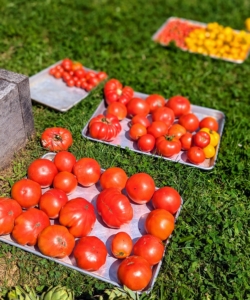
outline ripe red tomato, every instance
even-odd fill
[[[63,61],[61,62],[61,66],[62,66],[64,70],[69,71],[71,70],[73,64],[72,60],[71,60],[67,58],[63,59]]]
[[[39,208],[47,214],[50,219],[53,219],[58,218],[61,208],[67,203],[68,199],[67,194],[63,191],[59,189],[52,188],[45,192],[41,197],[39,201]]]
[[[146,117],[148,116],[142,115],[135,115],[131,120],[130,125],[134,125],[134,124],[138,123],[142,125],[147,128],[149,127],[151,123],[150,122],[148,118]]]
[[[15,200],[10,198],[4,197],[0,197],[0,236],[8,234],[12,232],[14,225],[15,219],[22,213],[22,209],[19,203]]]
[[[127,115],[127,109],[125,105],[123,103],[119,102],[114,102],[109,105],[108,106],[106,112],[107,114],[111,114],[116,116],[119,120],[123,120]]]
[[[20,180],[15,182],[12,187],[11,190],[11,197],[18,202],[21,206],[23,208],[27,209],[36,206],[39,202],[39,200],[42,194],[41,186],[36,182],[32,180],[28,179],[22,179]]]
[[[150,110],[149,105],[146,101],[140,98],[136,97],[130,100],[127,105],[127,113],[128,117],[132,117],[139,114],[142,115],[146,116],[148,115]]]
[[[177,95],[170,98],[169,99],[166,103],[166,106],[170,108],[174,111],[175,117],[179,117],[190,112],[191,106],[190,101],[186,98],[182,96],[178,95]]]
[[[163,107],[159,107],[152,112],[152,120],[155,121],[162,121],[166,124],[168,128],[174,123],[175,117],[174,113],[172,109],[165,106]]]
[[[156,149],[158,153],[159,154],[165,157],[170,157],[177,154],[181,151],[181,144],[178,138],[172,136],[164,135],[166,136],[161,136],[156,139]]]
[[[150,135],[149,133],[142,136],[138,139],[137,145],[139,149],[140,150],[144,152],[149,152],[153,150],[155,146],[155,141],[156,141],[155,137],[151,134]]]
[[[179,119],[178,123],[184,127],[187,131],[192,132],[196,131],[199,127],[199,121],[198,117],[195,114],[191,113],[187,113],[189,114],[182,115]]]
[[[127,87],[129,86],[123,88],[123,86],[119,80],[115,79],[109,79],[111,80],[107,81],[104,87],[104,94],[105,100],[107,104],[108,105],[114,102],[118,101],[126,105],[132,98],[134,93],[133,89],[131,87]]]
[[[152,113],[155,109],[159,107],[163,107],[165,104],[165,98],[162,96],[158,94],[151,94],[153,95],[149,95],[145,100],[148,104],[150,109],[150,113]]]
[[[87,271],[96,271],[102,267],[106,262],[107,254],[108,254],[107,249],[105,245],[98,237],[94,236],[85,236],[87,237],[82,237],[77,243],[74,249],[73,254],[76,260],[77,265],[78,267]]]
[[[116,188],[107,188],[99,193],[96,202],[96,206],[98,213],[102,218],[102,219],[107,226],[113,228],[119,228],[123,225],[128,223],[132,220],[133,216],[133,209],[129,200],[126,196],[122,194],[120,190]]]
[[[29,167],[28,165],[27,175],[28,179],[32,180],[36,182],[41,185],[42,188],[45,188],[51,186],[55,176],[58,174],[58,171],[54,163],[54,162],[44,158],[39,158],[30,163]]]
[[[127,180],[126,187],[125,187],[129,198],[136,203],[141,204],[143,204],[149,202],[153,195],[155,190],[155,183],[153,179],[149,174],[145,173],[137,173],[133,175]]]
[[[219,127],[218,121],[213,117],[212,117],[209,116],[204,118],[200,121],[199,126],[201,128],[208,128],[215,131],[218,131]]]
[[[200,131],[193,135],[192,141],[193,139],[193,144],[198,147],[203,148],[210,144],[210,137],[209,133],[208,133],[204,131]]]
[[[173,124],[168,130],[168,134],[169,136],[173,136],[179,139],[182,138],[180,137],[186,133],[186,129],[181,125],[177,123],[175,124]]]
[[[100,181],[101,188],[104,189],[114,187],[112,188],[117,188],[120,190],[124,189],[127,181],[128,177],[126,173],[122,168],[116,167],[111,167],[107,169],[101,174]]]
[[[54,178],[53,183],[53,187],[57,189],[59,189],[63,191],[68,195],[74,192],[78,184],[78,182],[75,175],[70,172],[66,171],[61,171],[63,172],[59,172]]]
[[[186,150],[190,149],[190,148],[192,144],[192,133],[188,132],[187,132],[182,136],[181,136],[180,140],[181,144],[181,148],[182,150]]]
[[[147,133],[152,135],[156,138],[157,138],[163,135],[166,135],[168,131],[168,127],[165,122],[161,121],[153,121],[149,127],[147,129]]]
[[[146,234],[146,235],[141,236],[135,243],[133,247],[133,255],[140,256],[144,258],[148,261],[151,266],[155,265],[160,262],[163,256],[165,247],[161,239],[157,237],[150,234]]]
[[[181,197],[177,190],[171,187],[167,186],[157,189],[152,198],[152,202],[153,206],[155,209],[159,208],[164,209],[168,211],[172,214],[174,214],[177,212],[181,205]]]
[[[202,148],[196,146],[192,146],[191,148],[187,150],[187,157],[190,162],[194,164],[199,164],[205,161],[205,154]]]
[[[59,220],[60,224],[65,226],[69,228],[69,232],[76,238],[86,236],[91,232],[96,221],[95,209],[92,203],[81,197],[79,197],[71,200],[66,203],[62,208],[59,215]]]
[[[72,252],[74,248],[75,244],[75,239],[73,235],[69,233],[68,229],[66,227],[59,225],[51,225],[43,229],[43,230],[39,235],[37,244],[39,249],[42,254],[50,257],[59,258],[63,258],[70,255]]]
[[[15,223],[14,227],[12,231],[12,236],[18,244],[23,245],[27,245],[32,246],[36,244],[37,243],[37,239],[39,235],[43,229],[50,225],[50,221],[49,218],[46,213],[36,208],[31,208],[21,214],[15,219]]]
[[[147,133],[147,128],[142,125],[138,123],[135,124],[130,127],[129,133],[129,137],[134,141],[138,140],[139,138]]]
[[[74,82],[73,78],[68,78],[70,79],[66,80],[66,83],[68,87],[74,87],[75,86],[75,82]],[[64,149],[62,150],[67,150],[68,148]],[[59,149],[58,151],[60,151]]]
[[[122,259],[127,257],[131,254],[133,247],[133,242],[131,236],[127,233],[122,231],[117,233],[113,236],[111,243],[111,251],[115,258]]]
[[[65,171],[72,172],[74,164],[76,163],[76,159],[75,155],[70,152],[66,151],[61,151],[57,153],[56,154],[54,158],[54,163],[58,170],[59,171]]]
[[[49,128],[45,129],[41,136],[41,143],[42,145],[46,150],[54,152],[66,150],[72,145],[73,141],[72,135],[70,131],[64,128],[58,127],[51,127],[53,128]]]
[[[99,179],[101,175],[101,169],[100,165],[95,159],[91,158],[80,158],[75,164],[73,168],[73,173],[76,177],[78,182],[79,183],[84,186],[90,186],[98,182]]]
[[[98,81],[102,81],[105,80],[108,76],[106,72],[102,71],[101,71],[97,73],[97,78],[100,80]]]
[[[145,224],[145,229],[148,234],[151,234],[161,239],[162,241],[167,239],[171,234],[173,231],[175,226],[174,223],[175,222],[174,217],[171,213],[164,209],[155,209],[149,213],[146,219]]]
[[[147,287],[152,277],[152,270],[150,265],[148,261],[144,258],[140,256],[137,256],[133,255],[124,259],[119,266],[117,271],[117,275],[118,279],[122,285],[124,285],[133,291],[140,291]]]

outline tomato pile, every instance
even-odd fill
[[[75,62],[67,58],[65,58],[62,62],[49,70],[49,74],[53,76],[57,79],[62,79],[68,87],[74,87],[81,88],[87,91],[88,92],[90,91],[97,86],[100,82],[104,80],[108,77],[106,73],[102,71],[98,72],[97,72],[90,70],[86,70],[80,62]]]

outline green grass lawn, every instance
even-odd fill
[[[104,169],[113,166],[120,166],[130,175],[139,172],[146,172],[154,177],[157,187],[168,185],[176,188],[184,200],[184,204],[154,287],[146,299],[226,299],[250,299],[250,230],[250,176],[250,130],[249,120],[250,110],[250,59],[239,65],[198,55],[187,53],[173,47],[165,48],[153,42],[150,38],[169,16],[175,16],[205,22],[216,22],[237,29],[244,29],[244,21],[250,14],[250,2],[237,0],[219,1],[177,0],[128,0],[124,1],[112,0],[74,0],[46,0],[42,1],[0,0],[0,67],[9,70],[31,76],[52,64],[66,57],[82,62],[88,68],[106,71],[111,78],[116,78],[126,85],[130,85],[137,91],[148,94],[157,93],[162,94],[166,98],[178,94],[187,95],[193,104],[215,109],[225,112],[226,120],[220,147],[217,164],[213,170],[206,171],[180,164],[91,141],[82,137],[81,131],[102,99],[103,83],[85,99],[67,112],[61,113],[32,101],[36,135],[14,159],[9,168],[0,173],[0,196],[9,196],[12,183],[23,177],[30,162],[47,152],[40,146],[40,136],[45,128],[55,126],[67,127],[73,134],[74,143],[70,150],[79,158],[84,157],[94,157]],[[27,284],[41,290],[46,286],[59,284],[66,285],[84,299],[90,299],[102,295],[104,290],[113,286],[96,279],[4,243],[0,243],[0,289],[2,293],[15,284]]]

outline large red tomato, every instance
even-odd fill
[[[203,131],[199,131],[193,135],[192,139],[194,146],[197,146],[201,148],[205,148],[206,146],[210,144],[210,136],[208,132]]]
[[[16,242],[21,245],[27,245],[32,246],[36,244],[37,242],[38,235],[40,234],[43,229],[50,225],[50,221],[49,218],[46,213],[36,208],[31,208],[19,215],[15,220],[15,224],[12,233],[12,235]]]
[[[174,113],[172,109],[165,106],[163,107],[159,107],[152,112],[152,120],[155,121],[162,121],[166,124],[168,128],[174,123],[175,117]]]
[[[76,177],[79,183],[84,186],[90,186],[98,182],[99,179],[101,175],[101,169],[100,165],[95,159],[89,158],[80,158],[75,164],[73,168],[73,173]]]
[[[131,126],[138,123],[142,125],[147,128],[149,127],[151,123],[150,122],[148,118],[146,117],[148,116],[143,115],[139,115],[141,114],[133,116],[131,120],[130,125]]]
[[[178,95],[177,95],[170,98],[169,99],[166,103],[166,106],[170,108],[174,111],[175,117],[179,117],[182,115],[186,114],[190,112],[191,106],[190,101],[186,98],[182,96]]]
[[[107,169],[101,174],[100,180],[100,184],[102,188],[102,189],[111,188],[109,187],[117,188],[120,190],[124,189],[127,181],[128,177],[126,173],[122,168],[116,167],[111,167]]]
[[[133,247],[133,254],[139,256],[144,257],[149,263],[152,266],[158,263],[159,263],[163,256],[164,252],[164,245],[161,239],[157,237],[150,234],[146,234],[146,235],[141,236],[135,243]]]
[[[136,203],[141,204],[143,204],[149,202],[153,195],[155,190],[155,183],[153,179],[149,174],[145,173],[137,173],[133,175],[127,180],[126,187],[126,191],[130,199]]]
[[[196,131],[199,127],[199,121],[198,117],[195,114],[191,113],[187,113],[189,114],[182,115],[179,119],[178,123],[184,127],[187,131],[192,132]]]
[[[156,147],[158,154],[159,154],[165,157],[170,157],[177,154],[181,151],[181,144],[178,138],[172,136],[164,135],[166,136],[161,136],[156,139]]]
[[[181,197],[177,190],[171,187],[167,186],[157,189],[152,198],[152,203],[155,209],[158,208],[164,209],[168,211],[173,214],[175,214],[178,210],[180,208],[181,202]]]
[[[108,105],[114,102],[118,101],[126,105],[131,99],[133,97],[134,93],[134,92],[132,88],[127,86],[123,87],[123,86],[119,80],[115,79],[109,79],[111,80],[107,81],[104,87],[104,94],[105,100],[107,104]]]
[[[133,209],[129,200],[126,196],[122,194],[118,188],[108,188],[102,191],[101,191],[97,198],[96,204],[97,210],[102,219],[106,225],[112,228],[119,228],[123,225],[128,223],[132,220],[133,216]]]
[[[187,157],[190,162],[194,164],[198,164],[204,162],[206,158],[203,149],[197,146],[192,146],[191,148],[187,150]]]
[[[54,163],[58,170],[59,171],[65,171],[72,172],[74,164],[76,163],[76,159],[75,155],[70,152],[66,151],[61,151],[57,153],[56,154],[54,158]]]
[[[174,124],[168,129],[168,133],[166,133],[170,136],[174,136],[178,138],[178,139],[182,138],[180,137],[186,133],[186,129],[181,125],[177,123],[175,124]]]
[[[153,150],[155,146],[155,141],[156,141],[155,137],[151,134],[150,135],[149,133],[142,136],[138,139],[137,145],[139,149],[140,150],[144,152],[149,152]]]
[[[147,133],[147,131],[146,127],[145,127],[139,123],[137,123],[135,124],[130,127],[129,134],[130,139],[134,141],[138,140],[139,138]]]
[[[62,190],[68,195],[74,192],[78,184],[78,182],[75,175],[70,172],[66,171],[61,171],[63,172],[59,172],[54,178],[53,182],[53,186],[54,188]]]
[[[59,127],[51,127],[53,128],[48,128],[42,133],[41,138],[41,143],[43,147],[47,150],[54,152],[66,150],[73,144],[73,140],[71,132],[67,129]]]
[[[155,109],[159,107],[163,107],[165,104],[165,98],[162,96],[158,94],[152,94],[148,96],[145,100],[149,105],[150,111],[151,114]]]
[[[75,237],[82,237],[88,235],[92,230],[96,221],[96,218],[94,206],[90,202],[83,198],[79,197],[71,200],[64,205],[60,211],[59,220],[60,224],[65,226],[69,228],[69,232]]]
[[[40,184],[42,188],[45,188],[51,186],[55,176],[58,172],[58,171],[54,163],[54,162],[44,158],[39,158],[30,163],[27,172],[27,176],[29,179],[34,181]]]
[[[16,200],[4,197],[1,197],[0,200],[0,236],[8,234],[12,232],[14,226],[14,222],[17,217],[22,213],[22,209],[20,205]]]
[[[133,242],[131,236],[127,233],[122,231],[117,233],[113,236],[111,243],[111,251],[115,258],[122,259],[130,255],[132,251],[133,247]]]
[[[127,115],[127,109],[125,105],[125,104],[118,102],[114,102],[109,105],[108,106],[106,112],[107,114],[111,114],[116,116],[119,120],[123,120]]]
[[[69,233],[68,229],[66,227],[59,225],[51,225],[47,227],[39,234],[38,238],[38,242],[37,244],[39,249],[41,253],[47,256],[57,258],[63,258],[70,255],[72,252],[75,245],[75,239],[73,235]]]
[[[96,271],[105,264],[108,252],[107,253],[107,249],[105,245],[98,237],[94,236],[85,236],[87,237],[82,237],[77,243],[74,249],[73,254],[76,260],[76,262],[78,267],[88,271]]]
[[[149,114],[150,110],[148,103],[144,100],[140,98],[136,97],[130,100],[127,105],[127,113],[129,117],[132,117],[139,114],[139,115],[143,115],[146,116]]]
[[[57,218],[62,207],[68,202],[68,198],[66,193],[62,190],[53,188],[45,192],[41,197],[39,201],[39,208],[47,214],[49,218],[53,219]]]
[[[199,128],[208,128],[215,131],[218,131],[219,127],[218,121],[213,117],[209,116],[208,117],[204,117],[199,123]]]
[[[121,263],[118,268],[117,275],[118,279],[122,285],[124,285],[130,289],[134,291],[140,291],[147,287],[152,277],[152,270],[150,265],[148,261],[144,258],[140,256],[133,255],[124,259]]]
[[[152,135],[156,138],[157,138],[163,135],[166,135],[168,131],[168,127],[165,122],[161,121],[153,121],[149,127],[147,129],[147,133]]]
[[[32,180],[28,179],[22,179],[20,180],[15,182],[12,187],[11,192],[11,197],[15,200],[20,204],[22,208],[29,209],[27,208],[33,207],[37,205],[42,194],[41,186],[36,182]]]
[[[180,137],[181,147],[182,150],[186,150],[190,149],[190,148],[192,145],[192,135],[193,137],[192,133],[188,132],[185,133],[185,134]]]

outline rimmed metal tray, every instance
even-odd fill
[[[45,105],[54,109],[62,112],[66,112],[89,95],[89,93],[83,89],[75,87],[69,87],[64,83],[62,79],[56,79],[49,74],[49,70],[53,67],[61,63],[63,61],[59,61],[54,64],[34,75],[29,78],[31,97],[31,99],[41,104]],[[97,71],[84,67],[85,70],[97,72]]]
[[[169,158],[158,155],[154,152],[148,152],[150,153],[140,151],[137,146],[136,143],[129,138],[129,125],[130,119],[126,118],[121,122],[122,129],[118,136],[111,142],[107,142],[92,138],[89,134],[88,129],[88,121],[82,131],[82,136],[88,139],[115,146],[123,148],[128,148],[138,153],[148,155],[183,164],[198,168],[205,170],[210,170],[214,168],[216,163],[217,158],[220,145],[220,140],[216,148],[216,152],[213,158],[207,159],[202,163],[196,165],[191,163],[187,160],[186,151],[181,151],[180,153]],[[207,116],[212,116],[218,121],[219,127],[218,133],[222,136],[225,120],[225,116],[223,112],[216,110],[208,108],[195,105],[191,105],[191,110],[200,120]],[[99,114],[105,114],[106,108],[104,99],[103,99],[90,119],[91,119]],[[149,95],[138,92],[134,92],[134,97],[138,97],[145,100]]]
[[[183,18],[173,17],[169,17],[158,30],[153,34],[152,39],[153,41],[158,43],[165,47],[169,46],[168,45],[160,42],[160,41],[157,40],[158,37],[165,28],[169,22],[176,20],[177,20],[201,27],[206,27],[207,25],[208,24],[196,21]],[[227,61],[232,63],[241,64],[248,58],[249,53],[250,49],[249,49],[248,53],[245,58],[246,59],[241,60],[237,60],[220,57],[213,55],[208,55],[196,52],[191,51],[183,48],[176,46],[183,51],[185,51],[196,54],[200,54],[204,56],[208,56],[214,58],[212,59],[217,59]],[[236,29],[232,30],[237,33],[239,33],[239,30],[234,30]]]
[[[141,206],[130,201],[133,208],[134,215],[132,221],[128,224],[123,226],[119,229],[113,229],[106,226],[96,211],[97,221],[96,222],[93,229],[89,235],[98,237],[104,242],[107,248],[108,252],[106,263],[98,271],[90,272],[77,267],[75,260],[72,255],[62,259],[57,259],[46,256],[41,253],[36,246],[22,246],[15,242],[10,235],[0,236],[0,241],[7,243],[39,256],[53,261],[82,273],[112,284],[116,286],[121,286],[117,277],[117,270],[121,261],[112,256],[110,248],[112,236],[120,231],[124,231],[129,234],[134,242],[145,233],[144,226],[145,219],[147,215],[153,208],[150,202]],[[96,199],[101,190],[99,183],[89,187],[85,187],[78,185],[75,191],[68,196],[69,200],[78,197],[83,197],[94,205],[96,210]],[[162,261],[161,261],[152,268],[153,273],[152,278],[148,286],[143,291],[149,293],[152,289],[161,267]],[[54,160],[55,153],[49,152],[42,157],[50,160]],[[174,217],[176,222],[183,205],[183,199],[181,199],[181,205]],[[166,255],[166,249],[171,237],[171,236],[165,241],[165,251],[164,255]],[[53,219],[50,224],[54,224]],[[44,193],[47,189],[43,189]]]

